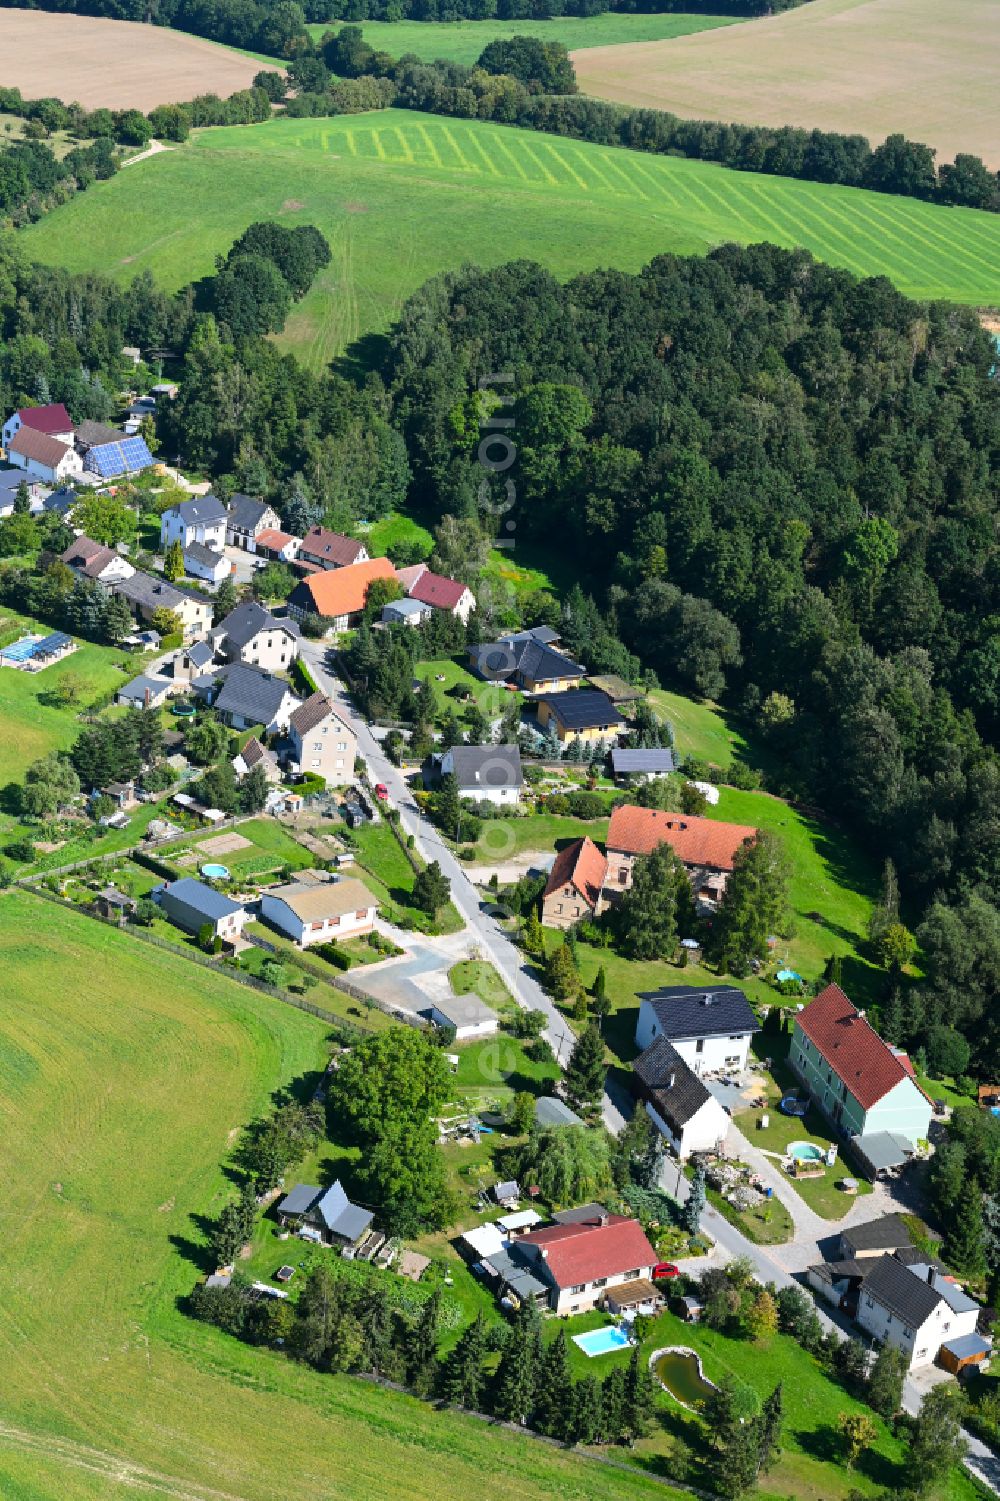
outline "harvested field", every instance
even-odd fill
[[[197,37],[160,27],[106,19],[5,8],[0,15],[0,85],[19,87],[25,99],[52,96],[88,107],[139,108],[145,112],[162,103],[186,101],[208,91],[224,97],[249,85],[262,65],[259,61]]]
[[[934,146],[941,161],[963,151],[978,154],[994,169],[1000,168],[1000,53],[995,0],[964,0],[960,6],[941,6],[938,0],[812,0],[809,4],[776,16],[666,41],[587,49],[572,53],[581,91],[594,96],[673,111],[680,116],[776,126],[787,125],[866,134],[875,144],[894,131]]]

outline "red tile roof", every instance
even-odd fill
[[[378,558],[336,569],[308,575],[299,587],[307,592],[311,600],[311,606],[319,615],[333,618],[358,613],[364,608],[369,585],[376,579],[395,579],[395,570],[387,558]]]
[[[632,855],[649,854],[660,843],[666,842],[685,864],[732,871],[735,854],[743,843],[756,837],[757,829],[705,818],[625,804],[613,810],[606,840],[606,849]]]
[[[356,564],[360,553],[365,550],[362,542],[317,526],[313,526],[307,533],[302,543],[302,551],[342,566]]]
[[[545,1263],[558,1288],[563,1290],[604,1277],[610,1277],[632,1270],[648,1269],[657,1263],[657,1256],[637,1221],[618,1215],[608,1215],[604,1224],[593,1220],[569,1224],[557,1224],[521,1237],[518,1243],[520,1247],[535,1246],[542,1252]]]
[[[286,547],[289,543],[296,540],[295,536],[276,529],[266,528],[257,533],[255,541],[257,547],[279,551]]]
[[[904,1079],[913,1076],[903,1062],[879,1036],[838,986],[832,983],[818,994],[795,1018],[798,1025],[864,1110],[870,1109]]]
[[[466,585],[458,581],[435,574],[425,569],[409,590],[409,597],[433,607],[452,610],[456,607],[466,592]]]
[[[22,424],[44,434],[51,435],[73,431],[73,423],[65,406],[59,403],[19,409],[18,415]]]
[[[72,451],[71,446],[62,441],[30,426],[22,426],[8,445],[8,453],[15,453],[51,468],[55,470],[67,454]]]
[[[603,886],[607,868],[607,860],[590,838],[585,836],[562,849],[557,855],[543,894],[543,899],[566,885],[572,885],[593,908],[596,904]]]

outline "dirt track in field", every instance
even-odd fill
[[[75,101],[86,107],[137,108],[147,112],[158,104],[185,101],[208,91],[224,97],[248,86],[263,64],[203,39],[161,27],[97,18],[3,8],[0,12],[0,85],[19,87],[24,98],[56,97],[67,103]]]
[[[938,0],[812,0],[798,8],[770,17],[665,41],[598,47],[571,54],[583,93],[639,106],[667,109],[683,117],[777,126],[786,125],[864,134],[875,144],[896,131],[937,148],[939,160],[951,160],[958,151],[980,155],[994,169],[1000,167],[1000,11],[997,0],[963,0],[949,6]]]

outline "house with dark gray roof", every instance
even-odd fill
[[[857,1321],[861,1328],[880,1344],[890,1344],[901,1350],[911,1369],[932,1364],[949,1345],[958,1347],[961,1364],[976,1358],[968,1339],[977,1336],[980,1307],[954,1280],[929,1263],[915,1263],[907,1267],[894,1256],[885,1253],[873,1262],[858,1291]],[[980,1339],[980,1360],[990,1351],[989,1341]]]
[[[291,715],[299,702],[286,681],[257,667],[242,663],[235,663],[193,681],[193,687],[198,694],[208,700],[223,720],[235,729],[245,729],[261,725],[268,734],[287,730]]]
[[[675,769],[674,753],[670,748],[647,748],[625,749],[614,747],[610,753],[614,778],[631,782],[643,782],[668,775]]]
[[[537,638],[533,633],[522,633],[517,635],[470,647],[468,655],[471,666],[479,675],[491,682],[511,682],[527,694],[554,693],[577,687],[583,678],[583,669],[569,658]]]
[[[640,1048],[648,1047],[658,1036],[667,1038],[692,1070],[700,1076],[722,1072],[742,1072],[747,1066],[751,1037],[761,1029],[744,992],[731,985],[705,986],[668,986],[652,992],[639,993],[640,1004],[635,1039]]]
[[[438,786],[445,775],[455,775],[459,798],[501,805],[511,805],[519,802],[523,786],[523,775],[518,745],[483,745],[475,746],[457,745],[443,752],[431,754],[424,768],[425,786]]]
[[[84,456],[91,448],[110,443],[120,443],[125,435],[121,430],[96,421],[84,420],[77,427],[74,434],[74,441],[77,451]]]
[[[240,661],[274,671],[287,670],[298,656],[301,634],[299,625],[291,618],[275,616],[257,601],[247,600],[236,606],[211,633],[211,638],[219,655],[228,662]]]
[[[228,544],[250,553],[256,553],[256,538],[264,530],[277,530],[280,526],[280,518],[271,506],[261,499],[237,493],[231,499],[226,520],[226,540]]]
[[[167,917],[178,926],[197,935],[206,924],[211,928],[212,935],[230,943],[239,938],[248,915],[243,906],[206,883],[190,877],[183,877],[153,891],[153,898]]]
[[[185,640],[204,634],[211,623],[212,601],[190,590],[178,588],[161,576],[136,571],[130,577],[110,582],[108,586],[111,591],[127,600],[137,618],[151,623],[158,610],[169,610],[178,617]]]
[[[223,553],[216,551],[202,543],[193,542],[183,549],[183,558],[185,574],[189,577],[215,584],[220,583],[233,572],[233,566]]]
[[[356,1246],[370,1228],[374,1214],[349,1201],[339,1179],[332,1186],[324,1190],[310,1185],[298,1184],[277,1204],[275,1212],[281,1224],[308,1227],[318,1231],[324,1243],[345,1246]]]
[[[851,1227],[841,1232],[838,1252],[840,1259],[858,1259],[876,1256],[912,1247],[912,1237],[905,1223],[898,1214],[888,1214]]]
[[[537,697],[538,726],[545,731],[552,730],[562,745],[576,739],[586,744],[613,739],[627,727],[627,722],[606,694],[590,689],[576,689],[572,691],[550,692]]]
[[[226,540],[227,511],[219,500],[210,492],[182,502],[165,510],[161,516],[161,550],[165,549],[177,540],[183,548],[199,542],[217,552],[223,552]]]
[[[668,1140],[677,1156],[683,1159],[695,1152],[716,1151],[728,1132],[729,1117],[702,1080],[689,1066],[667,1038],[660,1036],[637,1057],[633,1065],[633,1088],[656,1127]]]

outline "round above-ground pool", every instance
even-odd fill
[[[787,1149],[787,1154],[797,1161],[808,1162],[825,1162],[826,1152],[816,1144],[803,1140],[790,1142]]]
[[[218,880],[227,880],[231,877],[229,869],[225,864],[211,862],[202,865],[200,869],[200,873],[207,878]]]
[[[785,1096],[780,1103],[780,1108],[783,1113],[797,1117],[802,1117],[806,1114],[808,1107],[807,1101],[801,1100],[794,1096]]]

